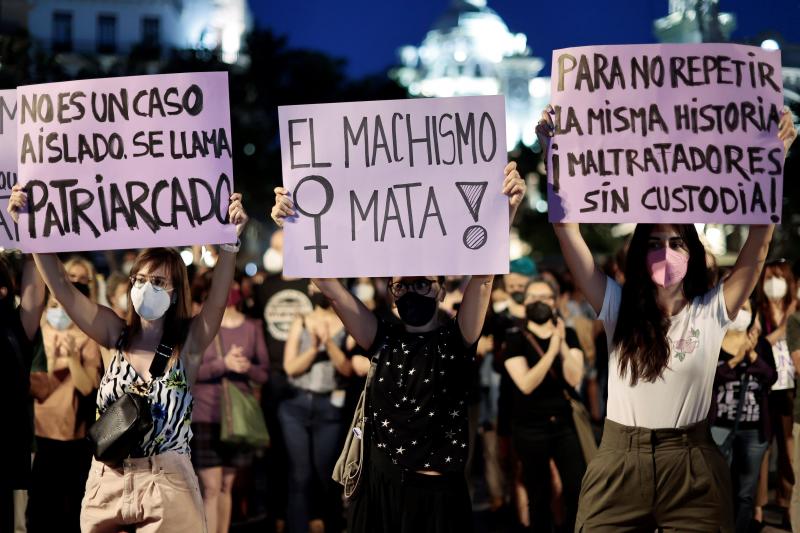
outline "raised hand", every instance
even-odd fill
[[[783,141],[786,154],[798,135],[797,128],[794,126],[792,114],[788,107],[785,106],[782,111],[779,127],[778,137]]]
[[[18,223],[19,215],[27,206],[27,194],[19,183],[13,186],[11,195],[7,207],[7,211],[15,222]]]
[[[271,217],[278,227],[284,228],[285,218],[296,215],[293,209],[293,204],[289,196],[289,191],[283,187],[277,187],[274,189],[275,197],[275,204],[271,211]]]
[[[242,195],[239,193],[235,193],[231,195],[228,211],[230,223],[236,225],[237,237],[240,237],[249,219],[249,218],[242,204]]]

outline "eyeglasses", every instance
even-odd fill
[[[160,276],[149,276],[138,274],[130,278],[132,285],[137,288],[142,288],[149,281],[151,285],[156,291],[168,290],[172,290],[172,288],[168,287],[169,281],[168,279]]]
[[[433,284],[438,282],[426,279],[419,279],[409,282],[402,281],[390,283],[389,288],[393,296],[397,298],[401,297],[410,290],[421,295],[426,295],[430,293]]]

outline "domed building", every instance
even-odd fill
[[[524,34],[511,32],[500,16],[486,4],[486,0],[453,0],[447,10],[435,23],[419,47],[405,46],[399,49],[401,66],[392,72],[393,77],[413,96],[432,97],[467,96],[504,94],[506,101],[507,147],[510,151],[520,142],[529,146],[534,143],[536,118],[548,101],[550,90],[549,78],[536,77],[545,63],[540,58],[532,56]]]

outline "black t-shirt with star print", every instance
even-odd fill
[[[445,473],[463,473],[468,453],[468,429],[467,406],[471,370],[475,356],[477,343],[467,347],[455,318],[433,331],[422,333],[409,333],[400,325],[387,325],[381,321],[371,352],[376,352],[377,365],[370,392],[369,404],[373,445],[386,454],[398,465],[409,470],[430,470]]]

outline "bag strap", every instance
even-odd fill
[[[558,379],[558,377],[551,367],[547,372],[554,378],[561,382],[562,386],[562,391],[566,400],[570,403],[574,401],[580,401],[573,396],[567,388],[563,386],[568,383],[563,379]],[[544,352],[540,345],[533,334],[525,328],[521,330],[525,336],[537,352],[540,358],[544,357]]]

